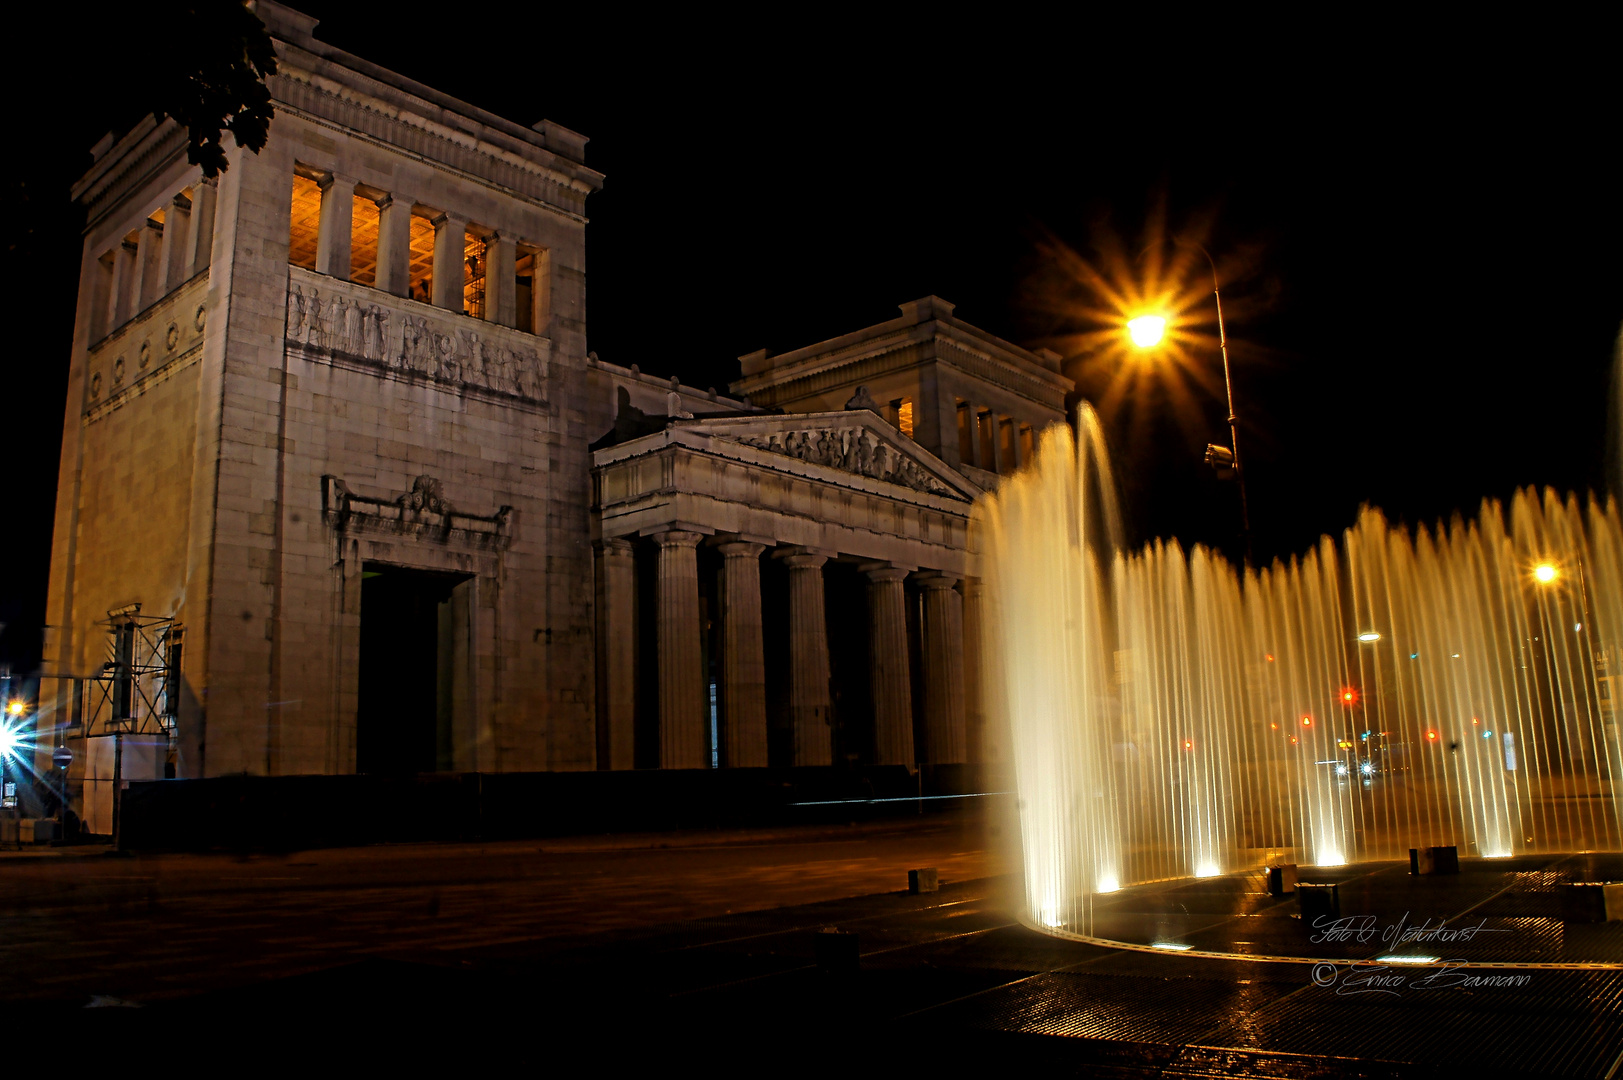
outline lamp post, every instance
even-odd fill
[[[1173,237],[1173,243],[1198,250],[1205,256],[1211,270],[1224,378],[1231,440],[1229,447],[1208,444],[1205,462],[1216,469],[1232,469],[1239,489],[1242,517],[1242,527],[1248,565],[1252,560],[1251,535],[1245,479],[1237,437],[1238,418],[1235,407],[1218,275],[1213,257],[1201,244]],[[1154,347],[1161,340],[1167,321],[1163,316],[1147,315],[1131,319],[1128,324],[1129,333],[1135,344],[1142,348]]]

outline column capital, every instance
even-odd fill
[[[606,553],[614,554],[631,553],[633,546],[630,539],[621,537],[605,538],[597,542],[597,546]]]
[[[765,549],[765,545],[741,540],[729,540],[714,545],[719,552],[726,558],[744,558],[753,559],[758,558]]]
[[[827,556],[819,554],[814,554],[798,551],[792,551],[787,553],[775,552],[773,557],[780,560],[791,569],[813,569],[820,570],[828,560]]]
[[[696,547],[702,538],[702,534],[677,530],[667,530],[653,535],[651,538],[662,548],[671,547]]]
[[[466,216],[448,211],[437,211],[429,216],[430,223],[437,228],[453,224],[465,227],[470,219]]]
[[[323,192],[334,186],[346,187],[353,189],[359,181],[354,177],[334,172],[326,172],[318,182],[318,186]]]
[[[959,580],[959,576],[942,571],[931,570],[914,574],[913,579],[916,584],[926,589],[953,589]]]
[[[380,211],[388,209],[397,204],[409,213],[415,205],[414,197],[398,192],[386,192],[374,201]]]
[[[912,567],[900,566],[886,562],[871,562],[861,564],[859,568],[871,582],[880,582],[901,581],[914,571]]]
[[[177,208],[183,211],[189,212],[192,207],[192,200],[183,192],[176,194],[171,203]]]

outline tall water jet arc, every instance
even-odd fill
[[[1524,490],[1508,506],[1485,501],[1476,518],[1408,532],[1366,508],[1338,545],[1327,537],[1303,556],[1243,574],[1214,551],[1159,541],[1133,553],[1123,549],[1109,463],[1095,416],[1084,407],[1074,436],[1062,426],[1044,432],[1035,462],[977,505],[974,524],[984,602],[983,688],[987,720],[1005,738],[1014,770],[1029,919],[1044,927],[1089,933],[1092,897],[1132,883],[1226,872],[1277,858],[1317,865],[1404,857],[1410,847],[1449,845],[1479,856],[1623,848],[1623,772],[1615,705],[1623,636],[1623,524],[1616,504]]]

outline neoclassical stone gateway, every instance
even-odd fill
[[[186,163],[184,131],[152,120],[100,145],[74,196],[88,209],[51,567],[47,691],[90,827],[106,832],[116,732],[123,777],[523,771],[957,762],[975,755],[974,694],[965,685],[976,604],[964,573],[971,501],[1030,454],[1035,430],[1063,419],[1058,357],[1024,351],[962,322],[936,297],[902,305],[901,318],[782,356],[747,355],[731,397],[599,361],[585,342],[585,208],[604,178],[584,164],[585,138],[546,120],[526,129],[322,44],[311,19],[272,2],[257,3],[280,53],[270,143],[260,155],[236,152],[217,183]]]

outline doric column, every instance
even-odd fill
[[[484,316],[486,320],[503,326],[512,327],[516,325],[516,242],[510,237],[498,232],[489,237],[486,243],[486,267]]]
[[[187,279],[210,266],[218,187],[216,179],[203,178],[192,188],[192,208],[187,239],[187,264],[186,275]]]
[[[768,764],[763,635],[759,561],[764,544],[735,541],[719,544],[717,550],[724,556],[721,596],[721,689],[722,765],[729,767],[764,767]]]
[[[917,578],[923,592],[922,646],[926,745],[922,759],[931,764],[961,763],[968,760],[964,702],[962,598],[955,589],[956,576],[932,571]]]
[[[138,234],[136,266],[137,283],[133,292],[134,300],[129,314],[133,317],[162,296],[163,292],[161,253],[163,227],[162,222],[149,218]]]
[[[320,184],[321,196],[317,241],[316,272],[349,281],[351,273],[351,238],[353,226],[353,204],[356,179],[329,172]]]
[[[434,306],[458,312],[464,311],[464,286],[465,280],[466,218],[442,212],[431,220],[435,230],[432,278],[432,302]]]
[[[868,591],[870,622],[870,672],[874,717],[876,765],[914,764],[912,692],[904,581],[909,570],[887,564],[872,564],[862,567],[869,581]]]
[[[708,737],[702,709],[702,683],[696,547],[700,534],[673,530],[657,534],[653,538],[659,546],[658,571],[658,611],[660,762],[661,768],[700,768],[708,766]]]
[[[383,196],[377,203],[380,212],[376,288],[401,298],[409,296],[410,266],[410,224],[413,199],[397,192]]]
[[[982,619],[982,585],[979,578],[964,578],[959,587],[962,596],[964,709],[968,760],[974,762],[986,762],[990,760],[985,718],[982,673],[983,626]]]
[[[188,277],[190,218],[192,207],[191,200],[183,193],[175,196],[166,212],[161,259],[163,279],[162,291],[166,293],[185,281]]]
[[[790,549],[779,556],[789,569],[790,659],[789,693],[793,735],[792,764],[796,766],[832,764],[832,732],[830,723],[829,670],[822,571],[828,557]]]
[[[598,765],[600,769],[634,769],[635,667],[635,568],[632,544],[626,539],[604,539],[597,552],[597,617]]]

